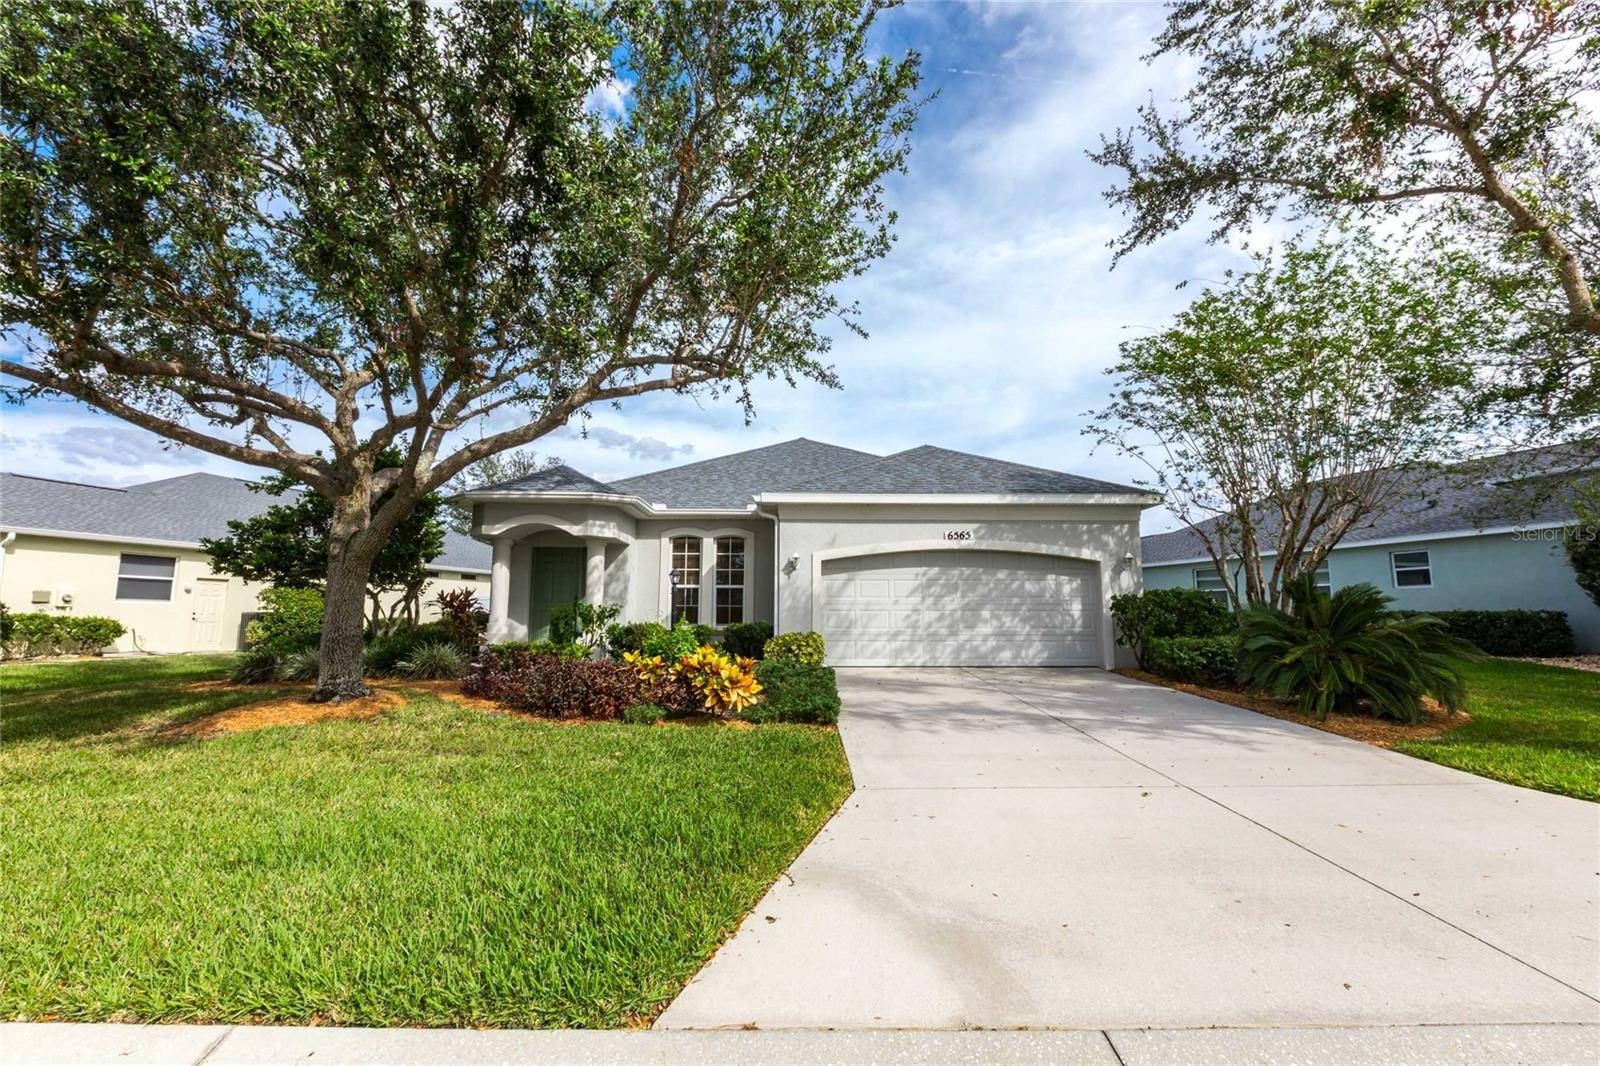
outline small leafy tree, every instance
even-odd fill
[[[1203,292],[1169,329],[1122,343],[1113,398],[1087,433],[1148,465],[1171,510],[1197,534],[1215,565],[1233,605],[1285,603],[1285,586],[1298,575],[1315,571],[1341,539],[1412,487],[1406,473],[1446,457],[1466,419],[1474,353],[1493,331],[1494,317],[1460,290],[1467,284],[1444,257],[1429,264],[1398,263],[1358,235],[1340,243],[1289,246],[1282,256]]]
[[[372,564],[419,502],[484,457],[536,442],[591,406],[652,393],[735,395],[746,405],[756,376],[835,382],[819,323],[856,320],[832,290],[889,251],[893,218],[881,195],[884,176],[903,167],[916,111],[917,56],[879,56],[869,38],[881,0],[743,0],[428,4],[401,0],[15,0],[0,6],[0,318],[15,353],[0,360],[12,397],[69,396],[175,442],[290,476],[332,505],[317,700],[361,696],[363,604]]]
[[[277,588],[324,588],[327,580],[335,508],[325,497],[300,489],[288,475],[274,475],[252,485],[252,490],[285,500],[248,519],[229,521],[226,537],[200,540],[214,570]],[[444,549],[444,529],[439,519],[445,506],[437,493],[421,498],[376,555],[368,571],[366,592],[374,620],[380,617],[383,596],[398,594],[392,610],[414,619],[427,576],[426,566]],[[381,496],[374,506],[384,505]]]
[[[1564,549],[1578,585],[1596,604],[1600,606],[1600,482],[1589,482],[1580,485],[1574,509],[1578,522],[1565,531]]]

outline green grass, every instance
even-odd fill
[[[1494,659],[1468,664],[1468,708],[1473,721],[1435,739],[1396,743],[1395,750],[1472,773],[1527,787],[1600,802],[1600,674],[1522,662]]]
[[[261,694],[179,687],[220,673],[226,659],[189,657],[148,661],[0,667],[0,1018],[311,1021],[379,1025],[618,1026],[649,1016],[671,999],[850,791],[848,769],[835,732],[801,725],[750,729],[548,724],[466,710],[424,695],[384,718],[269,729],[206,740],[164,741],[155,728],[261,698]]]

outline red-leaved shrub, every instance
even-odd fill
[[[534,654],[520,651],[502,654],[463,681],[463,690],[472,696],[493,700],[513,709],[545,717],[618,720],[627,707],[650,700],[633,669],[619,662],[565,659],[549,654]]]

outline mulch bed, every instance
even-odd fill
[[[1586,654],[1561,657],[1505,657],[1511,661],[1528,662],[1583,671],[1600,673],[1600,654]]]
[[[1323,722],[1301,714],[1293,704],[1239,689],[1227,689],[1176,682],[1142,670],[1122,668],[1115,671],[1119,674],[1276,718],[1307,726],[1385,748],[1392,747],[1396,742],[1427,739],[1441,735],[1469,722],[1472,717],[1464,711],[1452,714],[1431,699],[1424,698],[1424,720],[1414,725],[1369,716],[1332,713]]]

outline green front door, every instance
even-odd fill
[[[532,551],[532,579],[529,618],[529,635],[532,640],[549,640],[551,607],[577,602],[584,598],[586,554],[584,547],[534,547]]]

